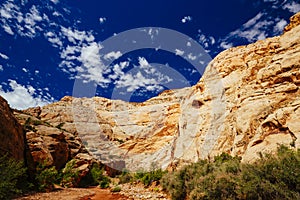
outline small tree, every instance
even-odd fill
[[[58,184],[60,179],[59,174],[55,167],[54,166],[50,167],[47,167],[45,163],[47,163],[45,162],[43,163],[39,163],[36,169],[36,172],[35,177],[37,189],[40,191],[50,191],[54,189],[54,184]]]
[[[61,178],[62,176],[61,183],[62,185],[66,187],[71,187],[75,185],[76,185],[77,180],[79,176],[79,172],[78,171],[75,167],[76,161],[74,160],[72,160],[68,162],[65,167],[61,172]]]
[[[22,162],[19,162],[8,157],[8,155],[3,155],[5,156],[0,157],[0,199],[11,199],[14,195],[19,194],[20,194],[27,189],[28,189],[29,184],[27,181],[27,177],[26,170],[27,170],[24,166]]]

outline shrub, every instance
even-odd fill
[[[120,186],[116,186],[110,190],[112,191],[110,192],[120,192],[121,191],[121,187]]]
[[[141,170],[137,172],[136,173],[134,177],[136,181],[137,180],[138,180],[142,182],[145,186],[149,186],[152,182],[158,182],[158,184],[165,173],[166,175],[166,171],[164,171],[161,169],[157,169],[154,164],[152,164],[151,168],[152,169],[148,172]]]
[[[48,167],[44,164],[46,163],[39,163],[36,169],[35,178],[36,182],[35,183],[39,191],[50,191],[54,189],[54,184],[59,184],[60,179],[58,171],[56,170],[54,166],[50,167]]]
[[[23,164],[22,162],[19,162],[9,158],[7,155],[3,155],[5,156],[0,157],[0,199],[10,199],[15,195],[20,194],[27,190],[29,185],[27,181],[26,169]]]
[[[71,187],[75,185],[76,185],[77,180],[79,176],[79,174],[77,170],[75,168],[75,160],[72,160],[68,162],[65,167],[61,172],[60,174],[61,178],[61,184],[66,187]]]
[[[134,176],[133,174],[128,172],[129,171],[123,170],[121,174],[118,178],[119,178],[119,183],[122,184],[132,182],[134,181]]]
[[[79,186],[84,187],[91,186],[95,186],[99,185],[102,188],[108,188],[111,181],[110,180],[107,176],[103,175],[104,173],[104,169],[98,164],[93,164],[89,172],[81,181],[81,182]]]
[[[172,198],[178,200],[187,198],[196,200],[205,199],[300,199],[300,150],[294,151],[284,146],[280,146],[276,155],[267,154],[253,164],[240,164],[240,158],[231,156],[227,154],[223,154],[215,157],[213,163],[203,159],[197,163],[183,167],[181,170],[165,175],[162,180],[163,189],[169,192]]]
[[[294,151],[285,146],[280,146],[278,150],[276,155],[267,154],[263,156],[260,160],[255,163],[251,165],[243,165],[242,176],[242,186],[241,193],[248,198],[278,199],[299,199],[300,195],[300,150]]]

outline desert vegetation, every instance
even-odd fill
[[[26,169],[23,163],[10,159],[8,155],[3,155],[5,156],[0,157],[0,199],[10,199],[14,196],[25,192],[30,188],[30,184],[27,180],[27,176]]]
[[[254,163],[250,164],[242,163],[240,157],[233,157],[224,153],[215,157],[213,161],[201,160],[199,162],[186,166],[179,170],[165,175],[162,180],[162,186],[171,196],[173,200],[188,199],[198,200],[213,199],[300,199],[300,150],[295,151],[281,145],[275,155],[271,154],[261,155],[261,158]]]
[[[206,160],[201,160],[196,163],[185,166],[179,170],[167,173],[167,172],[156,168],[147,172],[142,170],[132,173],[125,170],[114,178],[106,176],[103,168],[99,164],[94,164],[87,175],[80,182],[79,187],[96,186],[103,188],[111,187],[111,192],[118,192],[122,190],[122,184],[127,183],[143,183],[145,187],[152,185],[161,185],[164,190],[175,200],[186,199],[200,200],[211,199],[300,199],[300,150],[292,150],[285,146],[280,146],[276,154],[261,154],[260,159],[253,163],[242,163],[240,157],[233,157],[225,153],[215,157],[212,161]],[[38,165],[36,169],[36,173],[33,179],[28,178],[26,170],[23,163],[8,159],[8,155],[0,158],[0,199],[9,199],[16,195],[21,194],[29,190],[44,191],[51,191],[56,184],[62,187],[71,187],[77,179],[78,173],[74,167],[74,161],[69,161],[63,170],[57,170],[53,167],[47,167],[43,164]],[[118,179],[117,184],[111,184],[114,179]]]

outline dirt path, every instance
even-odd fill
[[[110,190],[101,189],[97,188],[67,188],[69,189],[64,189],[52,192],[44,193],[37,193],[22,197],[17,198],[16,200],[133,200],[120,194],[115,194],[110,192]]]
[[[85,197],[79,200],[134,200],[123,195],[116,193],[112,193],[108,190],[96,188],[89,189],[94,192],[96,193],[92,196]]]
[[[108,189],[100,189],[99,187],[83,188],[62,188],[56,191],[45,193],[35,193],[22,197],[17,198],[16,200],[145,200],[143,199],[152,200],[170,200],[167,194],[163,193],[160,188],[161,187],[155,186],[146,188],[141,184],[133,184],[127,183],[129,184],[121,184],[121,192],[117,193],[113,193]]]

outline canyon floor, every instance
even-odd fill
[[[16,200],[58,200],[56,199],[65,200],[145,200],[143,199],[152,200],[169,200],[168,196],[156,187],[152,187],[146,188],[139,184],[124,184],[120,187],[122,188],[121,192],[116,193],[112,193],[109,189],[100,189],[99,187],[81,188],[62,188],[55,191],[42,193],[35,193],[26,195],[22,197],[16,198]]]
[[[63,189],[56,191],[43,193],[39,193],[31,194],[27,196],[17,198],[17,200],[58,200],[56,199],[65,200],[124,200],[133,199],[117,193],[111,193],[110,190],[106,189],[92,188],[69,188],[67,189]]]

